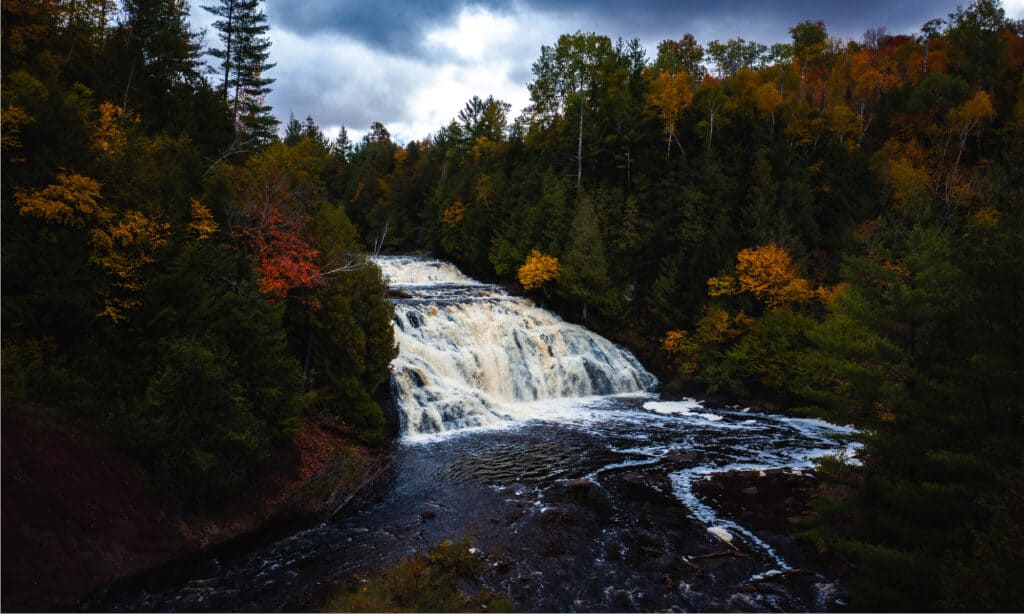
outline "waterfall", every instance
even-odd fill
[[[393,361],[391,385],[405,435],[431,433],[524,420],[536,415],[536,401],[555,399],[644,392],[658,382],[629,352],[583,327],[567,323],[524,298],[510,296],[500,288],[470,279],[449,263],[412,257],[380,257],[375,260],[396,297],[393,325],[400,355]]]

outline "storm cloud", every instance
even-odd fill
[[[701,43],[739,37],[769,44],[789,40],[788,28],[803,20],[823,20],[833,37],[859,39],[866,29],[884,25],[889,33],[916,33],[928,19],[944,17],[957,8],[958,0],[873,0],[830,2],[807,0],[637,0],[629,3],[616,0],[400,0],[394,1],[268,0],[265,7],[270,26],[272,60],[278,64],[269,76],[276,78],[269,102],[284,123],[292,113],[301,120],[309,115],[331,136],[343,125],[356,137],[365,133],[371,122],[381,121],[399,142],[428,137],[457,115],[465,101],[474,95],[496,97],[510,102],[516,114],[529,103],[526,85],[542,45],[555,43],[559,35],[580,30],[626,39],[638,38],[651,58],[659,41],[692,32]],[[1024,0],[1003,1],[1008,15],[1019,18],[1024,14]],[[194,4],[192,21],[200,26],[210,24],[210,17]]]

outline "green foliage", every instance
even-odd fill
[[[269,28],[266,16],[260,7],[260,0],[218,0],[218,4],[201,7],[219,18],[213,24],[224,47],[210,49],[209,54],[219,60],[223,74],[221,83],[222,97],[230,109],[238,133],[236,137],[237,141],[251,145],[264,146],[275,139],[278,122],[270,112],[271,108],[261,102],[270,91],[269,85],[276,81],[265,74],[276,65],[268,61],[270,42],[267,32]]]
[[[369,579],[359,588],[335,597],[328,605],[327,611],[366,612],[458,612],[477,611],[500,612],[512,611],[513,605],[509,598],[484,589],[467,595],[459,588],[466,582],[477,582],[485,567],[486,558],[472,552],[468,541],[452,542],[447,540],[429,550],[427,555],[417,554],[404,559],[376,576]]]
[[[571,227],[569,247],[562,259],[562,274],[557,285],[569,299],[582,304],[582,318],[587,320],[588,306],[594,306],[602,316],[613,316],[617,306],[612,295],[607,262],[605,257],[604,240],[598,206],[605,205],[605,194],[581,193],[577,199],[576,210]]]
[[[157,477],[170,492],[201,504],[208,504],[239,493],[249,486],[256,467],[267,456],[266,433],[262,431],[260,422],[254,415],[243,388],[233,372],[237,366],[224,351],[214,346],[206,339],[188,338],[169,340],[162,349],[162,360],[146,390],[146,401],[139,415],[131,417],[135,443],[147,455],[153,455]]]
[[[355,428],[355,432],[365,443],[378,444],[383,442],[385,421],[382,409],[372,396],[387,379],[389,362],[397,355],[391,324],[392,307],[387,299],[379,268],[366,262],[356,270],[336,275],[318,294],[321,309],[293,314],[293,339],[301,343],[305,356],[307,386],[314,394],[313,409],[339,417]]]
[[[325,399],[367,440],[381,441],[381,411],[373,399],[393,355],[389,309],[376,267],[345,272],[364,261],[357,232],[327,189],[338,187],[336,163],[348,161],[333,149],[309,118],[294,146],[274,146],[246,161],[240,157],[253,149],[236,138],[229,101],[200,76],[198,40],[189,28],[186,2],[128,1],[119,14],[110,1],[3,4],[3,297],[4,397],[57,407],[127,448],[151,468],[157,489],[197,506],[215,506],[254,492],[273,447],[287,445],[298,430],[300,415]],[[305,270],[315,274],[314,284],[285,292],[275,305],[259,292],[265,271],[256,269],[242,234],[253,219],[254,192],[273,195],[274,215],[264,215],[284,239],[292,239],[281,228],[300,229],[311,254]],[[256,2],[245,1],[244,8],[257,18],[243,58],[247,64],[229,78],[241,105],[256,104],[269,83],[265,76],[241,74],[269,69]],[[335,355],[348,361],[335,379],[304,379],[309,328],[294,329],[292,322],[316,319]],[[336,321],[318,311],[318,297],[311,287],[324,292]],[[248,139],[256,129],[237,111]],[[288,257],[274,262],[287,271]]]

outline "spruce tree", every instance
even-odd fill
[[[265,74],[277,64],[268,61],[271,42],[266,34],[269,29],[266,16],[260,6],[262,0],[219,0],[217,5],[205,5],[201,8],[220,18],[212,24],[218,31],[223,47],[210,49],[208,53],[219,60],[223,72],[222,93],[231,111],[236,128],[236,135],[244,144],[260,146],[265,145],[275,138],[278,122],[271,113],[271,107],[266,104],[266,97],[274,80]]]
[[[197,35],[190,30],[188,19],[188,6],[184,0],[125,0],[123,7],[126,21],[120,26],[118,38],[122,40],[129,65],[125,66],[123,77],[126,83],[122,103],[159,122],[165,122],[178,104],[200,86],[199,59],[201,51]]]

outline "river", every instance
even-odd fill
[[[194,562],[100,593],[84,604],[85,609],[123,611],[314,611],[351,578],[448,539],[466,539],[496,562],[480,579],[485,587],[510,595],[520,611],[833,610],[843,607],[837,582],[819,570],[808,569],[794,544],[747,526],[742,516],[725,514],[701,491],[710,476],[733,469],[799,475],[823,455],[851,455],[854,430],[820,421],[760,413],[739,407],[706,407],[697,401],[662,401],[654,391],[658,382],[627,351],[579,326],[568,324],[524,299],[466,277],[448,263],[419,258],[389,257],[377,259],[395,294],[395,330],[401,353],[393,364],[392,394],[403,430],[389,472],[374,489],[335,518],[236,552]]]

